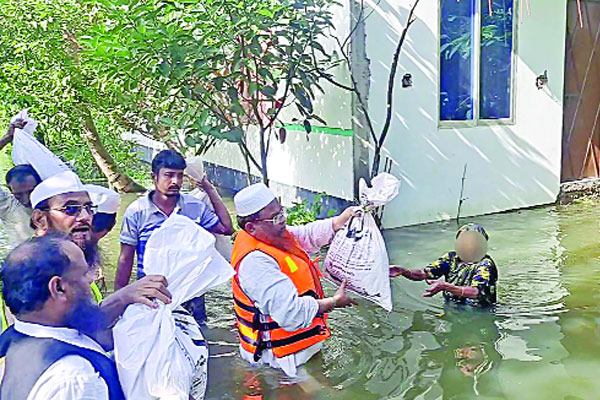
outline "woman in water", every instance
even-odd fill
[[[431,285],[424,293],[423,297],[431,297],[442,291],[446,300],[477,307],[485,307],[493,305],[496,301],[496,284],[498,275],[495,263],[487,253],[488,243],[488,236],[484,228],[477,224],[469,224],[460,228],[456,235],[455,250],[447,253],[423,269],[410,270],[403,267],[392,265],[390,269],[390,277],[402,276],[415,281],[425,280]],[[445,280],[434,280],[444,276]]]

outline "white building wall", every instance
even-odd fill
[[[288,130],[287,138],[284,144],[279,143],[276,138],[272,139],[267,165],[271,187],[282,200],[285,205],[290,205],[292,201],[298,200],[294,186],[316,192],[325,192],[329,195],[345,199],[352,199],[353,195],[352,146],[352,137],[326,133],[311,133],[308,140],[305,132]],[[246,165],[237,145],[230,143],[222,142],[207,152],[204,159],[215,164],[240,171],[247,172]],[[254,140],[250,141],[249,146],[255,156],[259,154],[257,137],[253,136]],[[253,168],[253,174],[260,175],[257,169]]]
[[[509,125],[481,126],[472,128],[440,129],[438,120],[439,68],[439,0],[421,0],[416,11],[417,20],[411,27],[400,59],[395,92],[393,118],[384,153],[392,158],[394,165],[391,172],[403,181],[399,196],[386,207],[384,222],[386,228],[429,222],[456,217],[464,164],[467,166],[462,216],[471,216],[554,202],[558,193],[560,181],[563,104],[564,47],[566,24],[566,0],[531,1],[531,15],[516,16],[515,124]],[[272,188],[287,205],[298,198],[297,187],[349,200],[353,198],[353,170],[352,137],[336,134],[312,132],[308,142],[304,131],[288,130],[287,140],[283,145],[273,139],[267,165]],[[367,19],[367,56],[370,62],[371,84],[368,104],[376,130],[380,129],[385,117],[385,103],[389,68],[395,46],[413,0],[366,0],[365,4],[376,9]],[[329,127],[338,128],[347,134],[351,128],[351,97],[347,93],[323,81],[326,93],[315,101],[315,112],[326,120]],[[236,144],[221,142],[204,156],[206,161],[246,173],[246,166]],[[336,28],[342,38],[349,30],[349,10],[347,6],[336,10]],[[535,88],[535,78],[548,70],[549,84],[543,91]],[[400,80],[406,71],[413,75],[413,88],[403,89]],[[258,140],[249,140],[249,146],[258,158]],[[338,71],[340,81],[347,82],[347,78]],[[330,50],[335,43],[323,43]],[[518,11],[519,0],[514,0]]]
[[[421,0],[416,11],[417,21],[412,25],[400,59],[394,102],[393,119],[386,147],[395,164],[391,172],[403,180],[399,196],[386,207],[384,227],[395,227],[456,217],[464,164],[467,163],[464,198],[461,215],[469,216],[554,202],[558,193],[560,180],[565,28],[566,24],[566,0],[531,1],[531,15],[522,15],[522,23],[517,21],[517,59],[515,84],[516,96],[516,124],[443,130],[438,127],[439,57],[439,0]],[[413,0],[384,0],[380,2],[368,0],[367,4],[377,8],[367,21],[367,55],[371,63],[371,89],[369,97],[369,108],[378,130],[384,121],[388,72],[395,46]],[[535,78],[548,70],[549,86],[545,91],[535,88]],[[413,88],[402,90],[400,80],[406,71],[413,75]]]
[[[333,133],[320,133],[318,127],[311,133],[308,140],[305,131],[288,129],[286,142],[282,144],[273,136],[267,164],[270,185],[285,205],[290,205],[292,201],[298,200],[296,187],[316,192],[325,192],[329,195],[348,200],[353,199],[353,161],[351,129],[351,94],[323,81],[321,85],[326,93],[321,94],[317,91],[318,98],[314,102],[315,113],[327,122],[327,127],[332,128]],[[205,154],[205,161],[243,172],[247,171],[245,162],[236,144],[221,142]],[[345,6],[334,8],[336,32],[341,38],[349,33],[349,9]],[[258,150],[258,134],[253,134],[250,138],[248,145],[256,159],[260,161],[260,154]],[[339,68],[334,72],[338,81],[347,83],[348,79],[343,68]],[[290,110],[282,113],[284,121],[291,123],[294,115]],[[321,43],[327,51],[335,50],[335,42]],[[257,169],[253,168],[253,174],[260,175]],[[323,125],[313,120],[314,126]],[[296,109],[293,105],[289,110]]]

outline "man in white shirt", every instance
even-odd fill
[[[326,313],[337,307],[344,307],[355,303],[345,293],[345,284],[341,286],[334,296],[325,298],[320,283],[318,265],[308,257],[307,252],[312,253],[331,241],[336,231],[342,228],[355,211],[355,207],[350,207],[337,217],[313,222],[304,226],[287,227],[283,209],[271,191],[264,184],[258,183],[241,190],[234,198],[239,225],[243,229],[238,232],[232,254],[232,264],[237,272],[233,280],[234,308],[236,314],[242,358],[254,365],[263,364],[280,369],[289,377],[298,377],[298,367],[307,361],[321,349],[322,341],[331,336],[326,323]]]
[[[67,171],[48,178],[38,185],[31,194],[31,199],[34,210],[30,221],[35,228],[35,236],[43,236],[57,232],[67,236],[83,250],[88,262],[96,260],[96,245],[92,240],[92,221],[96,208],[93,204],[87,190],[74,172]],[[159,307],[152,299],[157,298],[164,303],[170,303],[170,294],[166,288],[167,284],[166,280],[163,276],[149,275],[115,292],[104,299],[101,304],[101,309],[107,321],[115,321],[130,303],[141,303],[153,308]],[[102,343],[107,346],[112,345],[112,337],[106,337]]]
[[[67,238],[50,235],[32,239],[22,244],[10,253],[2,267],[2,285],[4,298],[9,308],[17,317],[15,324],[0,336],[0,356],[6,356],[6,370],[0,388],[0,398],[15,400],[124,400],[115,365],[94,337],[103,328],[103,313],[91,298],[89,269],[82,250]]]

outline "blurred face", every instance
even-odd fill
[[[461,260],[468,262],[479,262],[487,253],[488,247],[488,243],[483,234],[477,231],[466,231],[461,233],[456,239],[455,244],[455,249]]]
[[[260,212],[257,220],[247,224],[250,229],[249,232],[258,239],[265,242],[271,242],[274,240],[283,238],[286,231],[286,220],[284,210],[277,200],[273,200],[269,205],[262,210]]]
[[[94,208],[87,192],[78,192],[76,193],[70,193],[56,196],[50,199],[48,203],[50,208],[47,212],[49,229],[64,233],[70,237],[72,241],[82,248],[91,240],[91,231]]]
[[[183,169],[176,169],[163,167],[159,170],[157,174],[152,174],[153,179],[156,191],[165,196],[170,197],[178,196],[183,183],[184,171]]]
[[[26,207],[31,208],[31,204],[30,197],[32,190],[38,185],[34,177],[28,174],[24,179],[12,179],[9,184],[12,193],[18,201]]]

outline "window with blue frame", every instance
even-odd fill
[[[440,55],[440,121],[471,121],[475,123],[480,120],[506,120],[512,118],[513,44],[513,0],[441,0]]]

